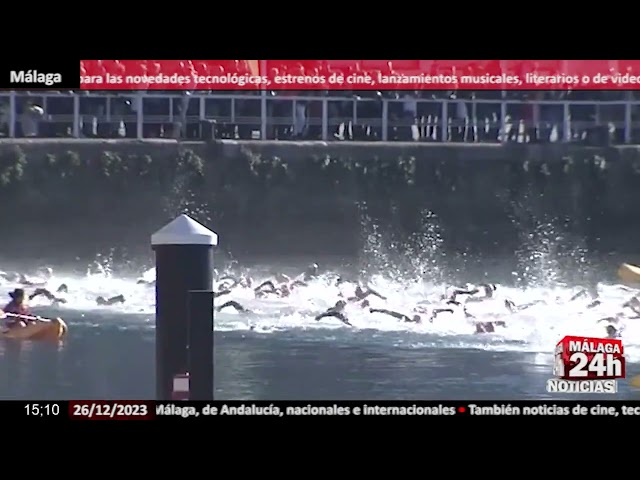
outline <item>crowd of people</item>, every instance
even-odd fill
[[[627,115],[623,101],[634,100],[632,92],[614,91],[543,91],[531,92],[509,91],[268,91],[267,96],[267,119],[266,140],[328,140],[458,142],[547,142],[568,141],[604,144],[640,141],[640,129],[635,126],[638,115],[637,107],[632,104],[630,133],[625,134]],[[73,128],[74,109],[72,92],[21,92],[15,101],[16,113],[11,115],[8,96],[0,96],[0,137],[56,137],[109,138],[138,138],[137,113],[140,105],[135,93],[123,92],[97,93],[80,92],[80,124],[77,132]],[[149,138],[210,139],[262,139],[262,93],[257,91],[233,92],[144,92],[142,137]],[[323,102],[328,99],[326,129],[323,128]],[[204,95],[204,109],[202,113],[199,98]],[[9,124],[12,117],[16,122],[12,130]],[[586,104],[571,104],[575,101],[590,102]],[[383,123],[385,101],[387,118]],[[569,102],[569,112],[565,111],[565,102]]]

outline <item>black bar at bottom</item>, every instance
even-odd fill
[[[482,418],[491,421],[498,421],[504,417],[530,418],[534,422],[543,418],[582,417],[616,418],[627,423],[634,420],[640,421],[640,401],[629,400],[601,401],[584,400],[566,401],[561,400],[527,401],[274,401],[184,401],[166,402],[144,401],[86,401],[0,401],[0,414],[24,420],[41,422],[77,420],[154,420],[201,421],[205,419],[216,421],[256,421],[260,418],[291,421],[307,417],[329,417],[350,418],[352,422],[360,419],[408,417],[412,419],[427,418],[432,422],[437,418],[449,419]]]
[[[157,419],[167,420],[172,418],[215,419],[244,417],[297,418],[312,416],[327,417],[333,416],[358,418],[373,417],[445,417],[539,417],[588,417],[633,418],[640,420],[640,401],[552,401],[543,401],[342,401],[280,401],[270,402],[264,401],[162,402],[156,404]]]

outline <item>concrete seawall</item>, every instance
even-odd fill
[[[0,197],[4,206],[0,218],[9,229],[0,240],[0,256],[22,257],[36,253],[45,258],[55,256],[92,256],[111,247],[127,247],[131,253],[148,252],[148,234],[183,210],[221,232],[221,246],[237,255],[355,255],[363,245],[361,219],[366,214],[392,240],[405,239],[424,229],[425,211],[435,212],[447,251],[493,254],[514,252],[529,232],[550,221],[568,238],[583,238],[588,249],[633,251],[640,240],[640,147],[586,147],[575,145],[493,145],[382,143],[262,142],[178,143],[171,141],[5,140],[0,141]]]

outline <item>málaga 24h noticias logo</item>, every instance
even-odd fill
[[[551,393],[602,393],[615,394],[618,390],[618,379],[624,379],[626,372],[626,363],[622,341],[618,339],[566,336],[556,344],[553,373],[555,377],[547,381],[547,391]]]

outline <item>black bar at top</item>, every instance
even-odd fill
[[[50,90],[69,89],[76,89],[80,87],[80,61],[76,59],[34,60],[13,60],[3,63],[0,69],[0,89],[46,89]]]

